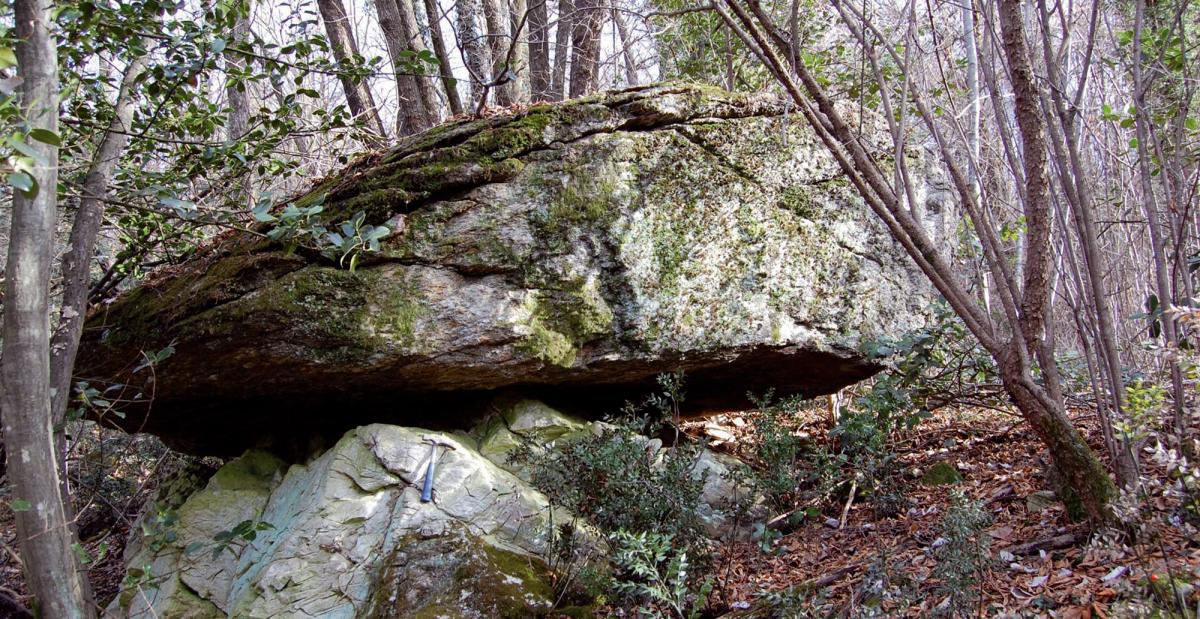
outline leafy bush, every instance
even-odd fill
[[[993,359],[979,347],[962,322],[946,305],[939,305],[930,326],[910,331],[898,337],[885,337],[866,343],[862,349],[868,356],[887,365],[888,370],[875,379],[869,390],[858,398],[857,407],[874,411],[887,426],[911,428],[930,415],[933,410],[953,403],[1008,402],[1002,392],[982,388],[998,382],[998,372]]]
[[[772,403],[770,393],[760,399],[750,396],[760,413],[754,420],[756,442],[754,448],[754,455],[758,465],[753,475],[754,489],[765,497],[773,508],[782,511],[790,510],[797,502],[797,493],[806,477],[804,464],[805,442],[781,422],[783,415],[797,407],[799,400],[794,398]]]
[[[949,596],[947,603],[939,609],[942,614],[952,616],[969,616],[974,614],[974,608],[979,599],[978,584],[990,561],[989,537],[983,532],[992,519],[978,503],[969,500],[961,493],[955,492],[942,522],[942,539],[944,543],[934,550],[938,563],[933,574],[942,581],[941,590]]]
[[[696,580],[689,572],[691,568],[686,550],[675,546],[671,535],[649,532],[633,533],[619,529],[609,537],[614,549],[614,562],[618,571],[614,586],[615,591],[633,601],[648,604],[638,612],[647,617],[676,617],[680,619],[697,619],[714,584],[711,577],[706,578],[693,589],[692,582]]]
[[[881,549],[869,566],[858,588],[859,604],[850,615],[855,619],[871,619],[894,616],[894,610],[911,606],[917,594],[917,586],[904,572],[901,565],[894,561]]]
[[[528,448],[518,449],[512,460],[529,465],[533,485],[545,494],[553,504],[563,507],[606,533],[621,530],[637,533],[648,532],[669,535],[690,550],[701,546],[702,532],[698,510],[704,479],[692,477],[699,449],[689,446],[661,449],[658,443],[636,433],[628,426],[608,426],[599,433],[567,441],[555,449],[539,454]]]

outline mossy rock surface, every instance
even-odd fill
[[[385,562],[380,583],[376,590],[374,606],[368,616],[374,619],[438,618],[465,619],[519,619],[549,616],[555,601],[549,573],[542,560],[488,544],[459,528],[446,535],[430,539],[412,537],[401,541],[396,552]]]
[[[963,478],[961,474],[952,464],[945,462],[939,462],[929,467],[922,476],[920,481],[923,485],[932,486],[952,485],[961,482]]]
[[[451,419],[438,411],[469,411],[510,386],[569,406],[574,413],[597,417],[656,390],[655,375],[680,369],[690,374],[686,414],[745,408],[747,392],[820,395],[869,376],[879,369],[857,351],[862,341],[924,325],[932,293],[921,276],[851,190],[816,137],[778,99],[684,84],[665,84],[618,91],[484,119],[454,122],[405,139],[391,150],[367,155],[294,200],[302,205],[323,202],[322,224],[337,225],[362,211],[367,223],[391,229],[379,252],[361,256],[353,273],[311,247],[290,248],[249,234],[230,234],[89,316],[79,364],[80,375],[120,382],[154,397],[153,405],[129,406],[124,424],[159,434],[175,447],[200,454],[233,455],[254,444],[304,451],[318,434],[328,443],[352,426],[378,421],[453,429],[470,427],[483,408]],[[170,346],[175,352],[151,371],[132,372],[143,353]],[[864,125],[867,141],[881,129]]]

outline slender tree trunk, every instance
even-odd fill
[[[1072,221],[1080,246],[1082,269],[1079,273],[1082,292],[1090,293],[1090,316],[1095,325],[1099,374],[1108,388],[1108,396],[1115,416],[1119,418],[1125,407],[1122,379],[1122,367],[1117,343],[1110,297],[1102,268],[1103,260],[1097,241],[1099,237],[1095,225],[1089,176],[1083,166],[1078,147],[1078,133],[1073,113],[1068,110],[1061,99],[1062,82],[1058,76],[1056,63],[1047,54],[1045,60],[1052,83],[1060,85],[1051,89],[1053,102],[1043,102],[1044,113],[1050,121],[1047,126],[1053,137],[1051,141],[1058,159],[1061,193],[1070,207]],[[1125,488],[1136,482],[1136,471],[1131,452],[1123,439],[1108,442],[1119,481]],[[1111,433],[1111,428],[1105,428],[1106,437]]]
[[[135,84],[145,69],[145,58],[140,56],[129,62],[120,84],[112,120],[101,138],[83,182],[82,193],[71,232],[68,250],[63,259],[63,295],[57,328],[51,341],[51,382],[53,426],[57,429],[56,440],[60,470],[66,471],[66,439],[62,429],[72,389],[72,375],[90,292],[90,275],[97,237],[102,224],[108,189],[117,165],[126,147],[136,104]]]
[[[512,102],[509,96],[511,92],[505,87],[509,79],[505,75],[510,54],[510,46],[513,45],[512,34],[507,12],[501,0],[482,0],[483,12],[486,24],[488,49],[491,60],[490,75],[486,77],[486,83],[503,82],[492,87],[494,103],[499,106],[509,106]]]
[[[603,0],[577,0],[575,6],[578,14],[571,31],[571,65],[569,93],[571,98],[582,96],[597,90],[600,56],[600,42],[605,16],[607,11],[603,5]]]
[[[574,0],[559,0],[557,22],[555,29],[554,60],[549,99],[553,101],[561,101],[564,96],[569,53],[570,37],[572,25],[576,18]]]
[[[628,27],[620,8],[614,7],[611,12],[613,21],[620,41],[622,58],[624,63],[626,85],[633,85],[638,83],[637,70],[637,64],[634,57]],[[733,91],[732,33],[726,32],[727,57],[728,61],[727,72],[727,90]]]
[[[527,0],[512,0],[512,10],[509,15],[509,20],[511,27],[511,42],[512,48],[509,54],[508,67],[513,73],[512,79],[503,86],[510,104],[527,104],[530,100],[530,57],[529,34],[530,30]]]
[[[536,101],[549,100],[551,96],[550,81],[551,76],[549,38],[549,23],[547,7],[547,0],[529,0],[529,59],[531,98]]]
[[[28,142],[42,160],[34,164],[33,172],[37,193],[31,197],[14,191],[5,284],[2,365],[3,387],[0,391],[4,440],[9,458],[7,470],[12,485],[14,510],[27,587],[34,597],[40,617],[71,619],[93,617],[95,613],[86,593],[85,579],[72,548],[75,540],[67,518],[55,452],[50,385],[49,283],[55,235],[58,148],[32,139]],[[58,98],[57,47],[49,29],[53,21],[49,0],[17,0],[15,4],[16,52],[22,82],[20,90],[23,115],[30,126],[58,133]]]
[[[1116,492],[1111,480],[1051,393],[1034,381],[1028,342],[1034,340],[1033,350],[1041,351],[1040,338],[1029,338],[1025,330],[1042,335],[1044,315],[1022,316],[1016,309],[1019,289],[1012,280],[988,230],[966,177],[939,132],[932,113],[916,93],[902,104],[915,106],[926,127],[938,137],[942,161],[983,242],[989,265],[1004,286],[998,286],[1012,336],[998,333],[959,281],[959,274],[947,264],[906,205],[891,185],[854,130],[844,121],[833,100],[800,59],[794,70],[804,89],[791,77],[793,72],[780,58],[777,47],[786,52],[789,46],[759,5],[751,1],[725,0],[714,7],[784,88],[818,138],[826,146],[853,187],[949,303],[1001,369],[1002,383],[1023,417],[1047,447],[1074,498],[1093,525],[1105,525],[1114,517],[1108,503]],[[1026,118],[1022,127],[1024,143],[1037,145],[1037,119]],[[842,12],[842,20],[857,37],[871,24]],[[1041,278],[1046,277],[1044,271],[1026,276],[1033,289],[1029,294],[1043,294]],[[1033,311],[1044,311],[1045,302],[1025,297],[1020,305]],[[1032,247],[1031,268],[1042,269],[1037,252],[1049,249]],[[1036,205],[1049,204],[1035,195],[1033,215],[1049,216]],[[1019,0],[1001,0],[1001,12],[1011,11]],[[890,47],[885,50],[902,68],[905,64]],[[902,142],[904,136],[893,128],[892,138]],[[1011,54],[1009,62],[1020,64],[1020,54]],[[872,59],[877,81],[883,79]],[[1039,242],[1050,242],[1039,233],[1035,235]],[[1012,69],[1029,73],[1028,65]]]
[[[470,76],[470,98],[473,110],[479,104],[486,91],[484,84],[489,84],[492,80],[488,47],[484,38],[480,36],[479,21],[481,11],[480,0],[457,0],[457,21],[459,42],[464,58],[464,64]]]
[[[1001,27],[1002,47],[1008,60],[1015,101],[1016,120],[1021,134],[1025,186],[1023,203],[1026,228],[1025,261],[1022,305],[1021,309],[1022,331],[1028,354],[1034,354],[1039,348],[1037,343],[1042,337],[1049,295],[1051,259],[1050,252],[1051,214],[1050,210],[1045,133],[1045,121],[1027,50],[1021,6],[1018,0],[999,0],[998,13]]]
[[[401,22],[406,38],[407,49],[417,53],[427,50],[424,37],[416,16],[417,12],[416,0],[393,0],[398,9]],[[438,96],[435,81],[427,75],[413,76],[417,87],[426,122],[432,125],[437,124],[441,117],[441,106]],[[428,64],[422,64],[419,72],[428,74],[433,70]]]
[[[441,27],[441,11],[437,0],[423,0],[429,23],[431,40],[438,60],[440,77],[450,110],[452,115],[461,115],[464,110],[462,102],[453,73]]]
[[[419,35],[414,18],[408,19],[412,14],[410,9],[407,17],[400,4],[408,5],[409,0],[375,0],[379,21],[394,69],[399,100],[397,115],[397,135],[408,135],[422,131],[437,123],[437,105],[427,77],[409,75],[413,70],[403,60],[404,52],[414,52],[420,50]]]
[[[249,45],[251,36],[250,21],[253,4],[247,0],[233,4],[238,13],[231,34],[231,41],[224,54],[226,73],[226,94],[229,111],[226,127],[228,141],[241,140],[250,129],[250,112],[252,104],[251,88],[253,83],[244,78],[248,64],[247,57],[237,52],[237,48],[243,48]],[[250,207],[253,196],[252,186],[253,174],[247,170],[235,178],[233,192],[234,202],[241,207]]]
[[[377,136],[377,144],[382,142],[386,135],[374,100],[369,85],[365,79],[358,79],[348,73],[348,68],[360,55],[347,15],[341,0],[316,0],[334,56],[341,67],[339,76],[347,101],[348,106],[355,119],[362,123],[366,130]]]
[[[1135,129],[1138,140],[1136,149],[1143,196],[1143,211],[1146,215],[1153,262],[1154,285],[1161,307],[1166,308],[1174,304],[1173,286],[1168,271],[1165,242],[1159,215],[1159,210],[1152,180],[1151,160],[1149,150],[1150,139],[1149,118],[1146,108],[1145,94],[1148,87],[1143,75],[1143,53],[1141,39],[1144,24],[1145,0],[1136,0],[1132,64],[1135,116]],[[1182,440],[1185,427],[1183,409],[1183,385],[1182,374],[1178,363],[1172,359],[1169,363],[1172,382],[1172,395],[1174,415],[1172,425]],[[1175,318],[1164,313],[1159,319],[1166,342],[1171,349],[1178,349],[1179,342]]]

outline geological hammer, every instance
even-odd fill
[[[438,447],[444,447],[450,450],[456,450],[453,445],[443,440],[439,439],[426,437],[423,440],[431,445],[429,461],[424,480],[421,498],[421,503],[427,503],[432,500],[433,480],[435,473],[435,467],[438,456]]]

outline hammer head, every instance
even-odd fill
[[[423,438],[424,442],[431,444],[431,446],[439,447],[444,447],[450,450],[455,450],[456,448],[454,445],[439,437],[433,437],[427,436]]]

